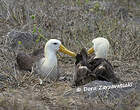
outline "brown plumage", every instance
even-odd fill
[[[34,50],[33,53],[32,53],[28,55],[24,53],[18,53],[16,59],[18,68],[21,70],[30,71],[31,73],[33,65],[33,64],[40,59],[39,55],[43,54],[44,49],[42,48],[40,49]]]
[[[104,58],[99,58],[89,57],[87,53],[85,48],[83,48],[79,54],[77,54],[76,58],[75,67],[76,71],[74,75],[73,76],[73,86],[78,86],[83,85],[91,81],[96,80],[108,81],[109,82],[115,83],[119,82],[119,78],[116,77],[114,73],[113,68],[110,62]]]

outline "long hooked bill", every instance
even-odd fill
[[[94,51],[93,47],[92,47],[88,50],[88,54],[92,54]]]
[[[69,55],[73,57],[76,57],[76,53],[75,53],[71,51],[66,48],[61,44],[59,50],[61,52],[65,54]]]

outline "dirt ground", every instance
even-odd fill
[[[69,57],[58,53],[58,58],[61,76],[64,77],[64,76],[68,78],[67,80],[58,81],[53,83],[46,83],[40,84],[38,77],[31,73],[30,72],[20,71],[15,66],[16,62],[15,58],[16,58],[17,53],[21,50],[28,54],[32,52],[34,48],[27,50],[29,49],[11,49],[7,34],[14,30],[25,32],[35,32],[38,36],[42,36],[39,42],[35,47],[38,48],[43,47],[45,43],[44,40],[44,36],[46,39],[55,38],[60,39],[64,45],[72,51],[79,52],[82,47],[86,47],[88,48],[92,45],[91,42],[92,39],[97,37],[104,36],[109,40],[111,45],[109,54],[107,59],[110,61],[114,68],[115,73],[121,80],[131,82],[137,82],[140,78],[140,44],[139,46],[140,38],[140,33],[139,29],[140,25],[136,21],[127,19],[129,14],[135,18],[139,18],[140,13],[134,10],[134,5],[131,3],[129,4],[131,8],[127,11],[127,5],[121,5],[119,1],[114,5],[109,5],[110,1],[105,1],[109,4],[94,4],[92,0],[86,0],[86,2],[78,0],[76,1],[71,0],[68,2],[65,0],[52,1],[50,0],[47,2],[43,0],[34,2],[33,0],[25,1],[21,0],[17,2],[16,0],[14,2],[6,0],[0,0],[0,5],[2,10],[0,14],[0,110],[80,110],[78,109],[87,110],[140,110],[140,93],[133,91],[125,97],[123,97],[119,104],[108,104],[103,102],[102,100],[96,101],[96,99],[92,100],[86,99],[84,94],[81,93],[80,95],[75,93],[76,89],[71,87],[72,76],[75,71],[74,66],[75,59]],[[119,9],[124,8],[120,12]],[[35,20],[33,17],[34,14]]]

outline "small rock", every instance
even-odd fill
[[[128,83],[120,84],[113,84],[109,82],[103,81],[94,81],[90,83],[85,85],[84,88],[88,88],[89,90],[88,90],[85,92],[86,96],[86,98],[92,98],[100,96],[101,98],[105,98],[109,101],[111,101],[111,102],[115,100],[115,99],[122,98],[122,96],[126,95],[127,92],[129,92],[131,91],[127,89],[131,89],[132,86],[127,84]],[[95,86],[95,90],[90,90],[91,89],[89,88],[94,88]]]
[[[67,79],[65,78],[67,77],[63,76],[59,78],[59,81],[65,81]]]
[[[31,32],[23,32],[12,30],[14,31],[9,32],[7,36],[8,36],[9,41],[7,42],[9,46],[13,49],[16,49],[20,46],[22,46],[26,49],[31,49],[33,46],[34,48],[34,46],[36,42],[35,42],[38,37],[36,34],[32,34]]]
[[[85,85],[81,86],[80,86],[77,88],[73,89],[73,91],[72,95],[74,96],[78,96],[83,98],[88,101],[88,100],[90,101],[97,102],[95,101],[99,102],[102,101],[106,104],[112,106],[112,105],[116,105],[119,106],[124,99],[132,93],[136,93],[136,94],[140,92],[140,83],[138,82],[128,82],[117,84],[113,84],[110,82],[96,80],[94,81],[93,81]],[[78,88],[78,92],[77,90]]]

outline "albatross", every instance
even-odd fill
[[[91,81],[96,80],[106,81],[110,82],[115,83],[119,82],[119,77],[118,79],[114,73],[113,68],[111,64],[106,58],[107,58],[107,54],[109,50],[109,41],[105,38],[99,37],[94,39],[93,38],[92,44],[93,42],[93,45],[87,52],[85,48],[83,48],[79,54],[77,54],[76,58],[75,67],[76,71],[74,75],[73,76],[73,86],[78,86],[83,85]],[[89,57],[89,55],[93,53],[93,52],[95,53],[95,57]]]
[[[75,53],[69,50],[63,46],[60,40],[54,39],[50,39],[46,44],[44,50],[44,57],[38,60],[39,59],[35,56],[33,56],[27,55],[23,53],[19,53],[16,58],[17,64],[19,68],[20,69],[24,70],[31,71],[33,67],[35,68],[35,72],[36,72],[41,75],[41,76],[46,77],[53,81],[58,79],[59,77],[58,67],[57,58],[57,54],[56,56],[57,51],[61,52],[70,56],[75,57],[76,55]]]

